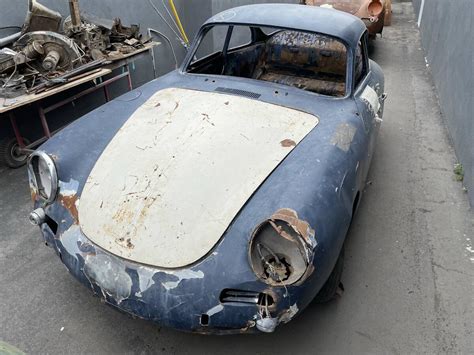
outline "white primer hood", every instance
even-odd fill
[[[173,88],[158,91],[130,117],[106,148],[96,163],[85,185],[79,204],[79,222],[82,230],[90,240],[111,253],[132,261],[164,268],[178,268],[194,263],[207,254],[219,240],[233,219],[252,194],[287,155],[318,123],[317,117],[303,112],[243,97]]]

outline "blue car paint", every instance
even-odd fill
[[[219,297],[224,288],[268,293],[276,303],[269,308],[273,317],[292,319],[296,305],[298,313],[310,303],[330,275],[340,252],[353,215],[356,198],[362,192],[372,152],[375,135],[375,118],[359,95],[360,89],[344,98],[337,98],[319,95],[288,86],[234,77],[187,74],[181,69],[159,78],[104,105],[70,125],[39,148],[54,158],[58,173],[60,190],[56,202],[44,208],[47,214],[58,225],[54,233],[46,223],[40,227],[46,242],[55,250],[71,273],[83,284],[105,299],[107,303],[129,314],[180,330],[207,333],[254,332],[259,310],[257,304],[221,303]],[[93,244],[80,230],[75,202],[80,200],[82,190],[94,165],[107,145],[130,116],[157,91],[169,87],[215,92],[221,86],[260,94],[258,100],[304,111],[318,116],[320,122],[263,183],[242,208],[216,246],[198,262],[186,268],[172,270],[146,266],[119,258]],[[312,251],[312,263],[314,270],[300,283],[283,287],[270,286],[257,278],[248,262],[248,247],[254,228],[281,208],[293,210],[315,230],[316,245]],[[370,62],[370,72],[361,85],[369,85],[377,89],[379,96],[383,91],[383,75],[376,63]],[[347,151],[342,150],[332,141],[340,129],[349,126],[356,129]],[[352,46],[349,53],[354,53],[353,42],[361,36],[366,28],[351,17],[352,25],[350,35],[342,38]],[[200,324],[201,314],[209,314],[209,323],[206,327]],[[120,280],[114,284],[107,277],[112,272]],[[41,207],[41,202],[36,198],[35,207]],[[349,59],[349,66],[353,67],[353,61]],[[180,278],[180,272],[188,276]]]

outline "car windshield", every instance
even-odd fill
[[[320,94],[340,97],[345,95],[346,85],[347,50],[345,45],[340,41],[332,37],[322,34],[266,27],[253,27],[233,25],[218,25],[206,27],[186,69],[190,73],[233,76],[276,83],[295,87]]]

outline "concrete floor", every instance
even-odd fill
[[[0,170],[0,339],[30,353],[219,353],[234,354],[249,353],[270,354],[283,353],[300,354],[315,353],[474,353],[473,334],[474,255],[471,248],[474,237],[474,218],[460,183],[454,181],[453,166],[456,160],[443,123],[434,86],[424,61],[411,3],[394,5],[394,23],[373,46],[373,57],[385,69],[388,97],[384,120],[365,195],[347,240],[345,268],[343,278],[346,291],[342,298],[329,304],[311,306],[289,324],[270,335],[217,337],[183,334],[123,315],[104,305],[71,277],[51,250],[44,246],[38,230],[30,226],[26,219],[30,206],[25,170]]]

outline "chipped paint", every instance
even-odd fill
[[[147,267],[141,266],[137,268],[137,272],[139,279],[139,291],[135,292],[135,296],[140,297],[142,297],[143,293],[146,291],[155,284],[153,277],[156,272],[156,270]]]
[[[287,323],[296,315],[299,310],[297,304],[295,303],[286,311],[280,315],[279,320],[279,321],[283,323]]]
[[[77,201],[77,196],[74,195],[70,196],[64,196],[60,194],[59,194],[57,198],[58,202],[65,208],[69,211],[76,223],[78,222],[78,218]]]
[[[224,309],[224,306],[220,304],[218,305],[217,305],[207,311],[206,314],[210,317],[220,312]]]
[[[296,146],[296,142],[290,139],[286,139],[280,142],[280,143],[282,147],[292,147]]]
[[[104,298],[107,298],[107,295],[111,297],[119,304],[131,295],[132,281],[130,275],[126,272],[125,267],[117,258],[103,254],[99,254],[97,255],[87,255],[84,261],[84,273],[90,282],[96,284],[102,291]]]
[[[67,182],[59,181],[59,191],[57,199],[60,204],[69,211],[76,223],[78,223],[78,209],[79,201],[77,195],[77,191],[79,187],[79,182],[73,179],[69,179],[71,180]]]
[[[59,181],[59,193],[64,196],[71,196],[76,194],[78,190],[79,186],[79,182],[77,180],[71,179],[67,182],[61,181]]]
[[[201,271],[195,271],[187,269],[182,270],[174,271],[167,272],[167,274],[172,275],[178,278],[179,279],[175,281],[171,281],[163,282],[162,285],[168,290],[170,290],[175,288],[179,285],[181,281],[191,279],[201,279],[204,277],[204,273]]]
[[[343,151],[348,152],[350,148],[355,135],[357,129],[352,124],[346,123],[342,123],[337,126],[334,134],[331,139],[331,144],[337,147]]]
[[[294,230],[302,237],[308,245],[312,248],[316,247],[317,243],[315,237],[315,231],[306,221],[299,219],[298,215],[296,211],[288,208],[284,208],[277,211],[276,213],[272,215],[271,220],[281,220],[286,222],[291,225]]]
[[[374,114],[378,113],[380,109],[380,105],[379,98],[376,91],[371,87],[368,84],[360,96],[369,107],[371,112],[375,113]]]

